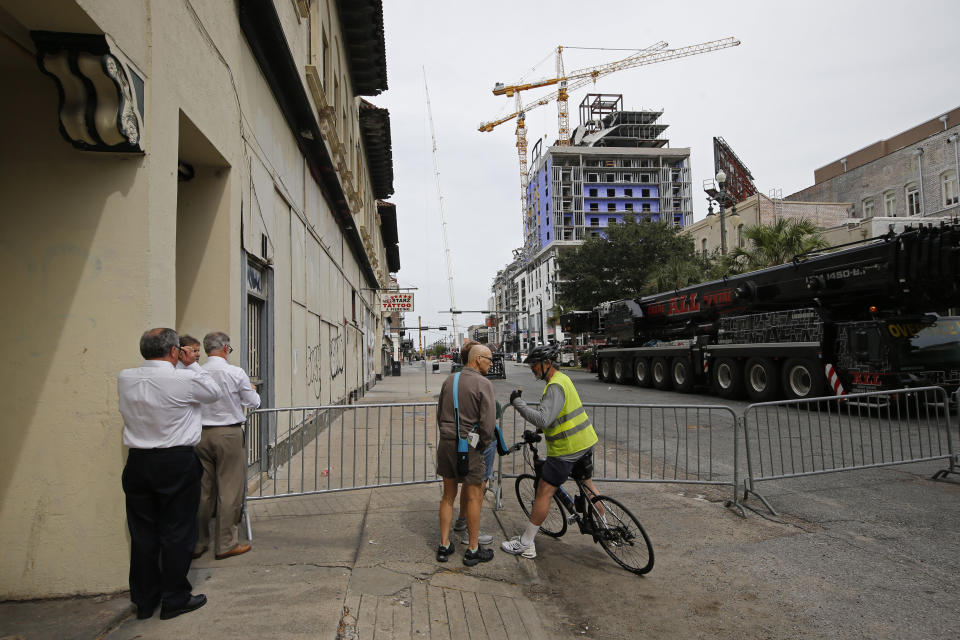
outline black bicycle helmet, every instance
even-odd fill
[[[532,364],[548,360],[554,363],[558,363],[558,348],[554,345],[546,344],[534,347],[529,353],[527,357],[524,361],[524,364]]]

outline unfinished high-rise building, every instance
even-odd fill
[[[557,272],[556,255],[562,248],[574,246],[593,236],[605,234],[607,227],[631,214],[641,221],[664,221],[680,227],[691,224],[693,215],[689,148],[672,148],[664,134],[668,125],[661,123],[662,110],[624,110],[622,94],[588,94],[579,106],[580,120],[567,145],[555,144],[544,149],[541,141],[533,145],[524,219],[524,242],[517,270],[509,268],[497,276],[493,289],[498,300],[509,300],[509,293],[518,292],[517,308],[509,311],[518,313],[514,346],[523,351],[535,344],[564,340],[555,310]]]
[[[663,110],[624,110],[622,94],[588,94],[579,106],[580,122],[571,137],[570,145],[549,147],[544,151],[539,141],[533,148],[524,224],[526,253],[531,259],[540,251],[555,243],[575,243],[600,233],[612,222],[618,222],[628,213],[642,220],[667,221],[681,227],[692,222],[692,209],[689,148],[671,148],[664,133],[668,126],[660,121]]]

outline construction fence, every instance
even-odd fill
[[[585,404],[600,441],[594,448],[594,479],[607,482],[646,482],[715,485],[730,491],[728,505],[743,513],[743,501],[754,494],[773,510],[757,488],[762,482],[857,469],[938,460],[947,464],[936,476],[960,472],[956,450],[959,435],[945,392],[937,386],[806,400],[751,404],[740,414],[723,405]],[[257,427],[248,440],[249,500],[367,488],[438,482],[435,465],[438,434],[435,403],[368,404],[258,409],[247,420]],[[504,480],[528,471],[520,454],[498,457],[491,489],[496,493],[498,507]],[[528,425],[517,412],[508,407],[499,423],[508,446],[520,441]]]

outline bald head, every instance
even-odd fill
[[[482,344],[476,344],[469,350],[469,359],[466,365],[475,369],[479,369],[478,362],[481,357],[490,358],[491,352],[489,348]]]

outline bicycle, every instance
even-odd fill
[[[578,489],[578,493],[574,499],[561,485],[553,496],[556,509],[550,509],[546,518],[539,528],[546,535],[556,538],[563,536],[568,529],[568,522],[577,524],[582,535],[591,535],[595,543],[599,543],[606,553],[623,568],[639,575],[648,573],[654,566],[654,552],[649,537],[636,517],[620,502],[610,497],[595,494],[583,481],[593,465],[582,465],[580,460],[570,474]],[[520,474],[516,480],[516,494],[522,510],[529,518],[545,460],[540,458],[535,444],[542,439],[540,434],[525,430],[523,441],[513,445],[508,451],[524,450],[524,461],[534,470],[534,474],[526,473]]]

